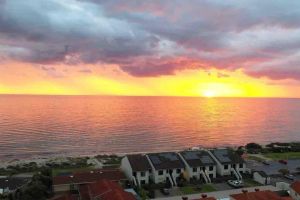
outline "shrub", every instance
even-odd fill
[[[246,146],[246,148],[247,150],[252,149],[261,150],[262,149],[261,145],[260,145],[256,143],[248,143]]]
[[[279,172],[283,175],[285,175],[289,174],[289,170],[287,169],[281,169],[277,171]]]

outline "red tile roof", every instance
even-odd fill
[[[102,180],[100,181],[95,183],[84,185],[80,185],[79,192],[80,190],[80,195],[82,200],[87,200],[96,199],[97,197],[101,197],[101,200],[135,200],[135,198],[132,193],[125,192],[121,186],[115,182],[107,180]]]
[[[81,200],[91,200],[89,190],[88,184],[84,184],[86,185],[79,185],[79,194],[81,198]]]
[[[66,176],[66,175],[61,176],[57,176],[53,178],[53,185],[74,184],[92,183],[101,180],[105,179],[113,181],[127,180],[126,179],[125,175],[119,170],[117,169],[104,169],[102,170],[94,170],[90,172],[86,172],[74,173],[70,176],[71,175]]]
[[[272,200],[288,200],[288,199],[292,200],[291,198],[281,197],[277,194],[274,192],[268,190],[266,191],[248,192],[244,193],[236,194],[230,196],[235,200]]]
[[[295,181],[295,182],[291,184],[291,188],[297,193],[300,194],[300,181]]]

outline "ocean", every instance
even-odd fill
[[[68,155],[82,155],[164,151],[179,150],[195,146],[207,147],[228,146],[239,146],[250,142],[265,143],[281,141],[300,141],[300,99],[248,98],[208,98],[186,97],[117,97],[95,96],[41,96],[19,95],[0,95],[0,159],[6,159]]]

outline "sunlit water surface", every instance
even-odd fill
[[[16,96],[0,95],[0,159],[7,159],[37,156],[56,156],[64,154],[80,155],[108,153],[148,152],[183,149],[194,146],[212,147],[219,146],[238,146],[252,141],[263,143],[274,141],[300,141],[300,99],[256,99],[222,98],[192,98],[170,97],[112,97],[90,96]]]

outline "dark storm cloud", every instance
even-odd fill
[[[179,70],[193,68],[214,68],[234,70],[242,69],[250,75],[257,77],[264,76],[275,79],[283,79],[287,78],[300,79],[299,63],[292,60],[300,54],[300,1],[296,0],[287,1],[271,0],[262,1],[254,0],[229,1],[206,0],[202,1],[196,0],[181,1],[177,0],[151,1],[141,1],[137,0],[127,1],[116,0],[112,1],[54,0],[45,1],[33,0],[24,1],[10,0],[8,1],[0,1],[0,57],[42,64],[62,63],[73,65],[84,63],[109,63],[119,65],[122,70],[134,76],[150,76],[171,75]]]

